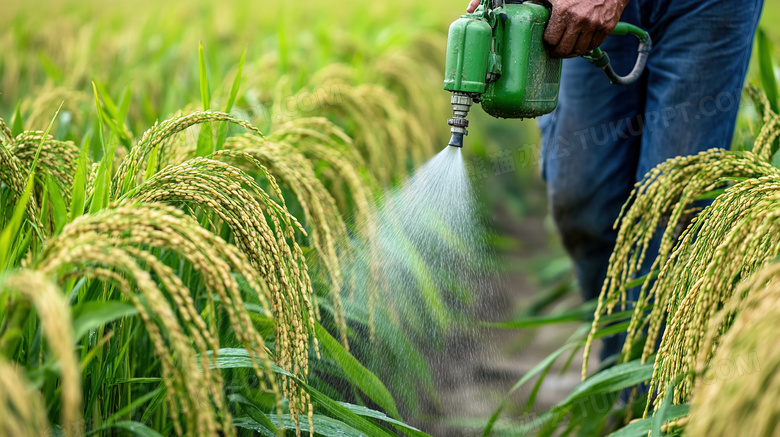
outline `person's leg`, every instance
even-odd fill
[[[636,176],[638,181],[650,170],[662,162],[673,157],[694,154],[712,148],[729,148],[731,142],[754,37],[763,0],[640,0],[644,21],[650,24],[654,47],[647,66],[647,95],[644,131],[642,137],[641,154]]]
[[[643,109],[643,81],[625,87],[611,84],[601,70],[581,58],[564,60],[558,108],[539,122],[543,137],[542,172],[547,183],[550,208],[564,245],[574,264],[576,275],[584,300],[598,298],[604,280],[610,255],[614,247],[617,233],[612,226],[634,185],[639,153],[641,129],[637,116]],[[618,74],[625,74],[630,71],[636,58],[637,41],[628,37],[609,37],[602,47],[609,55]],[[605,341],[602,359],[619,351],[622,340],[616,336]],[[638,24],[637,6],[632,0],[623,15],[622,20]]]

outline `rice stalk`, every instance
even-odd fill
[[[359,223],[366,221],[373,205],[374,193],[379,190],[379,184],[366,169],[366,163],[357,151],[351,138],[342,130],[326,119],[318,117],[308,117],[294,120],[278,127],[270,138],[292,144],[311,161],[316,168],[319,162],[326,163],[325,169],[332,170],[332,174],[320,177],[332,185],[340,183],[344,186],[343,190],[335,189],[329,190],[339,206],[343,216],[354,215],[355,221]],[[350,205],[348,198],[352,201]]]
[[[688,435],[725,436],[743,435],[780,436],[780,407],[777,402],[780,392],[780,351],[776,346],[776,338],[780,328],[780,263],[775,263],[767,266],[745,281],[733,298],[713,321],[724,323],[733,319],[733,324],[724,335],[711,324],[708,333],[707,346],[719,345],[712,356],[710,347],[705,347],[701,353],[713,362],[692,392],[690,420],[686,431]]]
[[[5,141],[12,143],[15,141],[14,137],[11,130],[2,118],[0,118],[0,131],[3,135],[5,137]]]
[[[50,136],[43,138],[43,132],[24,132],[16,137],[11,151],[28,171],[31,167],[40,147],[39,159],[37,166],[48,174],[52,175],[60,190],[67,205],[69,205],[74,176],[76,172],[76,167],[80,152],[79,148],[70,141],[59,141]]]
[[[137,307],[161,361],[163,375],[171,375],[170,379],[164,378],[168,393],[167,399],[177,434],[198,435],[220,431],[233,436],[230,414],[223,399],[221,375],[207,370],[214,365],[205,358],[216,352],[218,334],[215,326],[208,326],[195,309],[192,294],[168,267],[156,260],[149,249],[158,248],[177,253],[202,276],[211,303],[218,297],[237,338],[251,354],[255,371],[262,385],[266,379],[277,398],[277,408],[281,409],[280,398],[268,351],[245,310],[238,283],[230,272],[235,272],[244,278],[263,303],[269,300],[268,291],[249,262],[240,251],[202,228],[180,211],[163,205],[136,205],[126,202],[92,215],[81,217],[64,228],[62,233],[49,242],[39,268],[51,274],[76,267],[81,270],[97,267],[102,271],[113,269],[131,278],[142,294],[126,296]],[[212,403],[204,406],[191,395],[208,387]],[[292,415],[308,397],[289,398]],[[161,285],[171,299],[167,299],[157,284]],[[298,394],[287,383],[290,395]],[[172,351],[177,361],[171,360]]]
[[[0,435],[19,437],[38,437],[50,434],[44,401],[41,395],[32,385],[18,366],[8,362],[0,355]]]
[[[8,291],[14,291],[23,297],[30,300],[34,306],[41,324],[41,332],[59,365],[62,406],[61,419],[62,426],[66,435],[79,437],[84,435],[83,425],[78,426],[82,418],[82,401],[81,370],[74,352],[75,341],[73,337],[70,307],[67,299],[54,284],[39,273],[23,270],[6,277],[3,281],[3,288]]]
[[[780,116],[772,113],[771,114],[761,128],[755,140],[753,145],[755,153],[763,160],[767,162],[771,162],[773,151],[773,146],[780,135]]]
[[[68,113],[74,118],[73,123],[78,123],[81,115],[85,113],[82,107],[89,107],[91,100],[91,96],[79,90],[63,86],[56,86],[46,85],[35,93],[35,99],[23,99],[22,108],[22,112],[28,114],[25,118],[25,125],[35,127],[45,127],[50,123],[53,112],[62,104],[61,113]],[[94,111],[94,105],[89,108]],[[54,123],[62,123],[62,119],[60,121]]]
[[[659,399],[663,398],[666,388],[678,375],[687,373],[701,364],[699,354],[708,330],[704,329],[722,306],[732,298],[739,282],[747,278],[780,253],[780,243],[774,237],[780,229],[780,175],[742,182],[729,189],[699,216],[696,223],[684,233],[676,251],[659,276],[656,286],[666,291],[665,307],[668,313],[667,327],[662,338],[650,387],[659,389]],[[675,388],[673,401],[678,404],[687,401],[695,381],[694,375],[690,372]],[[658,332],[660,323],[650,323],[650,332]],[[646,344],[646,350],[651,350],[652,345]]]
[[[395,53],[383,57],[376,62],[375,68],[388,84],[388,88],[393,90],[404,99],[409,108],[409,112],[416,115],[421,122],[423,126],[431,126],[440,120],[436,117],[440,111],[432,110],[432,106],[437,109],[447,110],[447,99],[436,99],[440,94],[431,92],[431,90],[439,91],[438,86],[434,88],[428,83],[421,81],[419,77],[433,77],[437,78],[442,75],[441,66],[445,64],[428,64],[422,63],[415,59],[400,53]],[[420,74],[409,74],[412,72]],[[428,144],[434,141],[427,141]]]
[[[140,294],[130,293],[122,296],[135,306],[150,338],[161,365],[160,371],[166,390],[166,397],[173,426],[177,435],[186,435],[215,432],[217,428],[215,421],[216,413],[209,402],[204,404],[191,396],[207,388],[211,394],[221,396],[221,387],[207,381],[208,372],[201,373],[191,343],[196,333],[185,333],[179,324],[178,319],[151,274],[125,251],[111,247],[112,241],[94,234],[68,240],[74,245],[66,252],[56,253],[53,262],[42,267],[47,270],[66,267],[74,269],[88,277],[106,281],[116,279],[106,273],[111,272],[130,279]],[[120,286],[124,294],[130,291]],[[231,427],[227,426],[228,434]]]
[[[203,158],[195,158],[175,166],[168,167],[128,193],[123,198],[146,202],[184,203],[196,206],[215,215],[232,230],[236,243],[262,277],[271,292],[269,296],[258,296],[267,305],[270,301],[273,311],[277,333],[276,350],[281,367],[296,374],[307,374],[308,346],[313,335],[314,325],[310,300],[311,286],[301,249],[294,241],[294,230],[298,229],[305,234],[302,228],[283,206],[276,203],[243,171],[224,162]],[[241,155],[237,152],[223,151],[215,156]],[[266,217],[272,218],[273,228],[268,224]],[[291,248],[287,241],[288,236],[292,244]],[[297,327],[290,331],[289,326]]]
[[[376,223],[374,218],[377,212],[374,202],[374,193],[379,191],[379,184],[366,169],[365,161],[355,149],[351,139],[340,129],[324,118],[303,118],[294,120],[277,128],[271,138],[279,138],[291,143],[312,161],[326,163],[325,169],[332,169],[333,175],[329,180],[331,184],[336,181],[343,183],[345,187],[344,192],[339,196],[339,190],[331,188],[330,193],[337,199],[341,198],[341,209],[352,212],[352,229],[358,241],[370,241],[372,236],[376,235],[376,230],[372,228]],[[355,242],[342,241],[342,245],[347,249],[347,259],[342,262],[348,270],[352,269],[357,258],[365,256],[373,277],[381,277],[380,271],[381,259],[373,248],[356,247]],[[367,298],[369,337],[373,341],[375,333],[375,306],[379,301],[379,289],[376,281],[368,281]],[[354,301],[359,274],[349,271],[347,288],[350,302]],[[347,204],[347,195],[351,198],[350,208]],[[359,248],[364,254],[354,253]]]
[[[679,157],[668,160],[652,170],[636,186],[615,224],[620,226],[615,249],[611,256],[607,274],[600,296],[591,331],[586,344],[582,376],[587,376],[587,359],[602,316],[613,312],[616,307],[623,309],[628,305],[626,284],[636,276],[645,260],[650,243],[659,226],[663,229],[659,252],[652,265],[651,271],[659,270],[666,265],[674,248],[679,230],[688,221],[690,210],[697,198],[714,189],[721,187],[731,178],[756,178],[777,174],[777,170],[751,152],[740,152],[712,149],[692,156]],[[627,332],[623,353],[624,358],[634,338],[644,332],[644,328],[649,324],[647,346],[642,356],[643,361],[650,356],[663,320],[669,293],[655,281],[646,281],[641,288]],[[650,315],[645,314],[652,304]]]
[[[361,151],[372,171],[380,182],[386,185],[391,183],[394,178],[404,175],[409,171],[402,159],[408,156],[409,149],[412,145],[399,130],[400,117],[394,112],[387,113],[382,101],[390,97],[382,87],[368,84],[355,87],[341,86],[342,103],[328,109],[337,111],[357,125],[353,136],[355,143]]]
[[[287,143],[247,134],[228,138],[224,145],[224,150],[212,156],[216,158],[223,157],[251,172],[258,167],[271,179],[279,181],[295,195],[303,211],[311,244],[318,254],[328,276],[329,292],[342,342],[347,348],[346,323],[340,296],[340,290],[343,282],[339,262],[341,256],[350,257],[347,246],[341,243],[346,240],[347,234],[346,226],[332,197],[316,176],[311,163],[306,157],[297,151],[298,147]],[[229,226],[236,236],[236,244],[249,255],[250,259],[257,261],[257,266],[265,274],[285,273],[285,266],[269,272],[268,261],[262,259],[277,249],[272,240],[261,246],[254,244],[258,236],[269,235],[263,233],[262,228],[268,225],[253,222],[263,219],[260,204],[270,206],[272,210],[264,212],[276,214],[284,221],[296,222],[296,228],[307,234],[287,211],[272,201],[264,191],[246,174],[239,180],[252,189],[244,193],[230,192],[219,195],[218,190],[230,183],[227,179],[235,179],[234,171],[212,162],[209,170],[202,169],[195,173],[181,169],[200,161],[189,160],[175,167],[177,172],[182,170],[187,176],[178,175],[179,180],[175,183],[187,185],[177,190],[172,190],[170,176],[175,170],[163,169],[165,176],[154,176],[155,182],[164,185],[156,188],[154,194],[146,193],[140,197],[133,193],[134,198],[145,201],[167,201],[160,197],[172,194],[171,200],[182,200],[199,204],[202,209],[211,209],[214,205],[204,205],[204,201],[217,199],[231,213],[219,212],[220,218]],[[197,184],[181,180],[193,177],[203,178],[205,173],[221,171],[226,180],[196,198],[181,196],[181,189],[198,190]],[[344,141],[351,141],[343,132],[318,119],[306,127],[328,127],[318,138],[330,139],[331,144],[336,144],[334,138]],[[361,189],[359,200],[364,211],[369,209],[368,193],[358,177],[351,175],[352,186]],[[245,199],[254,196],[262,200],[256,207],[250,204],[251,211],[246,211],[241,202],[236,203],[234,199]],[[188,147],[183,144],[179,145],[177,155],[190,156],[193,148],[191,142]],[[339,153],[330,153],[326,147],[321,153],[331,157],[331,161],[339,162]],[[275,293],[282,289],[280,281],[268,281]],[[257,232],[242,229],[242,223],[252,223]],[[338,163],[347,172],[353,169],[347,164]],[[286,245],[283,238],[279,238],[280,248]],[[304,296],[312,295],[310,290],[303,290]],[[279,191],[277,198],[284,200]],[[308,276],[302,283],[309,283]],[[288,124],[298,125],[295,121]]]
[[[334,118],[337,123],[342,119],[355,127],[348,130],[372,172],[382,184],[388,184],[395,178],[407,173],[405,158],[412,146],[400,127],[403,110],[399,105],[396,97],[379,85],[371,84],[351,85],[348,78],[353,74],[349,67],[334,64],[318,72],[312,80],[312,86],[326,88],[337,88],[340,98],[325,107],[317,108],[316,114],[336,114]]]
[[[766,302],[768,306],[780,298],[780,263],[776,259],[741,282],[732,296],[715,316],[710,319],[697,359],[697,366],[695,370],[699,373],[703,373],[712,360],[713,356],[720,346],[722,337],[729,331],[736,317],[745,309],[751,309]]]
[[[674,388],[672,399],[676,405],[687,402],[698,381],[696,370],[701,370],[718,351],[717,338],[728,330],[735,313],[722,317],[716,315],[730,300],[746,298],[738,284],[753,274],[780,253],[780,245],[773,237],[780,229],[780,172],[769,163],[780,129],[778,116],[770,111],[767,100],[749,89],[748,93],[756,102],[762,122],[751,152],[710,150],[694,156],[673,158],[655,168],[636,186],[616,223],[620,228],[586,347],[583,379],[587,373],[587,357],[602,315],[634,305],[621,360],[627,360],[634,339],[646,334],[641,355],[643,362],[652,357],[660,340],[653,373],[645,416],[653,405],[658,409],[670,383],[681,378]],[[660,227],[662,233],[660,249],[650,269],[659,273],[657,279],[643,282],[636,302],[628,302],[626,285],[636,276],[645,260],[650,242]],[[716,191],[715,200],[692,221],[677,239],[681,229],[688,222],[690,213],[696,211],[696,202],[703,194]]]
[[[6,126],[3,130],[4,134],[0,142],[0,182],[10,187],[16,199],[22,198],[24,193],[29,171],[25,173],[25,167],[22,161],[13,153],[12,149],[15,144],[15,140]],[[31,196],[26,207],[27,218],[36,225],[40,225],[39,216],[39,211],[35,197]],[[5,123],[0,119],[4,127]]]
[[[343,280],[339,262],[341,256],[349,257],[348,247],[339,244],[347,239],[347,229],[332,197],[316,176],[310,162],[291,145],[283,142],[269,141],[248,134],[229,138],[224,145],[227,150],[241,152],[235,157],[249,156],[269,174],[290,190],[296,197],[303,211],[304,218],[309,229],[309,239],[325,268],[329,281],[329,293],[334,310],[334,317],[340,332],[342,344],[348,349],[346,323],[340,293]],[[219,156],[231,156],[222,152]]]
[[[166,140],[192,126],[210,121],[214,122],[219,121],[228,122],[245,128],[261,136],[263,135],[259,130],[247,122],[235,118],[228,114],[210,111],[198,111],[188,115],[175,117],[156,124],[145,132],[140,140],[130,151],[119,167],[112,181],[112,191],[114,198],[118,198],[123,193],[137,185],[136,179],[143,163],[149,154],[159,146],[163,145]]]
[[[755,86],[751,84],[745,87],[745,91],[752,101],[759,115],[759,123],[761,126],[756,139],[753,145],[753,149],[765,162],[770,162],[772,158],[772,151],[774,143],[777,139],[777,132],[780,124],[779,115],[773,112],[769,99],[766,94]]]

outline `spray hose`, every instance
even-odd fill
[[[636,36],[639,40],[639,45],[637,51],[637,59],[631,72],[625,76],[618,75],[611,66],[609,57],[606,52],[598,48],[586,53],[583,57],[597,67],[602,68],[612,84],[628,85],[637,81],[641,76],[645,68],[650,53],[652,49],[652,42],[648,33],[642,29],[629,23],[620,22],[610,34],[619,36],[628,34]]]

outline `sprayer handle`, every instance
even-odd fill
[[[634,25],[623,22],[619,22],[611,34],[620,36],[630,34],[636,36],[639,40],[639,45],[637,51],[637,59],[631,72],[625,76],[620,76],[611,68],[609,57],[607,53],[598,48],[588,52],[582,57],[596,66],[603,69],[612,84],[628,85],[633,83],[640,78],[645,68],[650,53],[652,49],[652,42],[648,33],[644,30]]]

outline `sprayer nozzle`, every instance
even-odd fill
[[[466,118],[473,100],[470,95],[458,92],[454,92],[451,97],[451,101],[453,112],[453,118],[448,119],[448,125],[452,127],[450,128],[452,135],[448,145],[450,146],[462,148],[463,146],[463,136],[468,134],[467,128],[470,124]]]
[[[448,144],[450,146],[461,148],[463,147],[463,134],[457,133],[453,133],[450,140]]]

